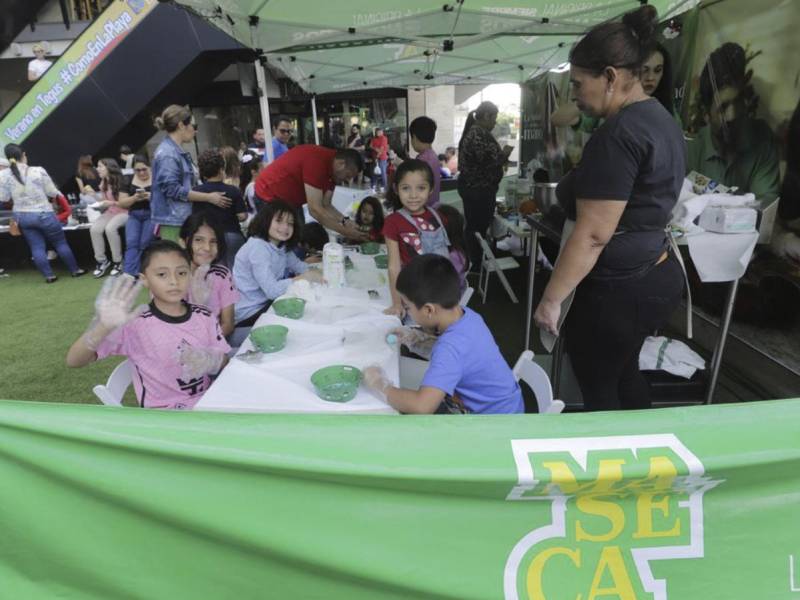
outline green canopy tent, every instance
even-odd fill
[[[616,18],[641,4],[640,0],[592,0],[570,1],[536,0],[456,0],[443,4],[442,0],[350,0],[324,3],[292,0],[179,0],[247,46],[263,51],[267,64],[281,71],[311,94],[389,87],[419,88],[439,85],[521,83],[566,61],[571,45],[593,25]],[[664,19],[695,7],[698,0],[650,0]],[[262,115],[266,132],[271,132],[266,94],[262,94]],[[264,90],[263,66],[257,61],[257,76]]]

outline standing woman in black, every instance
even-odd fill
[[[685,172],[686,151],[680,127],[661,103],[645,93],[640,78],[641,67],[653,51],[657,12],[647,4],[623,17],[622,22],[604,23],[592,29],[570,52],[570,80],[578,107],[587,116],[606,119],[586,145],[580,163],[562,179],[557,188],[558,199],[576,225],[568,238],[533,318],[541,329],[557,335],[562,302],[574,291],[574,301],[565,322],[566,346],[588,410],[649,408],[648,384],[638,369],[638,357],[645,337],[664,325],[677,306],[683,290],[683,273],[669,245],[665,230],[678,197]]]
[[[468,117],[459,144],[458,154],[459,158],[458,192],[463,202],[466,243],[471,265],[480,265],[482,256],[481,248],[475,236],[475,231],[485,236],[494,216],[498,187],[503,175],[503,167],[507,161],[512,148],[508,147],[503,151],[491,132],[496,123],[498,112],[497,105],[485,100]]]

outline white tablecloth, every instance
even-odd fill
[[[295,320],[278,317],[272,309],[260,317],[255,327],[271,324],[281,324],[289,328],[286,347],[279,352],[262,355],[257,363],[245,362],[237,356],[254,349],[249,339],[244,342],[237,353],[196,406],[195,410],[210,410],[256,412],[370,413],[396,414],[395,410],[361,385],[353,401],[345,403],[326,402],[317,396],[310,380],[311,374],[322,367],[338,364],[352,365],[360,369],[373,364],[380,364],[396,386],[399,382],[399,346],[385,342],[386,333],[401,323],[396,317],[384,315],[382,310],[391,304],[386,271],[376,269],[372,257],[348,252],[355,267],[347,272],[348,287],[335,290],[313,285],[303,318]],[[375,290],[379,297],[371,298],[367,290]]]

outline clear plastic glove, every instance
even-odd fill
[[[314,283],[322,283],[323,279],[323,273],[318,269],[309,269],[295,279],[305,280]]]
[[[197,268],[192,275],[189,286],[189,298],[192,303],[206,306],[212,290],[211,282],[207,280],[207,275],[210,269],[210,265],[202,265]]]
[[[363,379],[365,386],[377,394],[386,402],[388,388],[391,387],[391,383],[388,378],[385,371],[379,365],[372,365],[365,368],[363,372]]]
[[[430,359],[433,347],[437,341],[436,337],[423,331],[424,330],[404,326],[393,329],[390,333],[395,335],[399,343],[403,344],[412,352],[426,359]]]
[[[218,372],[222,366],[225,356],[223,352],[216,350],[203,349],[194,347],[184,340],[182,341],[177,353],[177,358],[179,363],[182,367],[182,376],[184,380],[190,380],[195,379],[207,374],[212,374]]]
[[[100,291],[95,302],[95,318],[84,337],[87,345],[91,350],[96,350],[100,342],[109,333],[124,325],[138,316],[146,309],[145,305],[133,307],[142,286],[139,280],[126,274],[107,279]]]

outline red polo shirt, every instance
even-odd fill
[[[294,206],[299,207],[306,203],[305,184],[326,191],[333,190],[335,186],[333,179],[333,161],[337,150],[309,144],[296,146],[267,166],[259,173],[255,185],[255,193],[261,200],[268,201],[276,199],[282,200]]]

